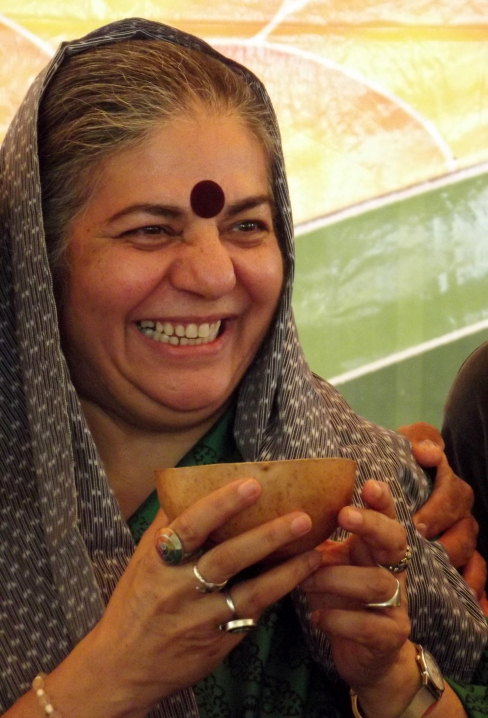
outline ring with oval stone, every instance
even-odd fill
[[[181,564],[194,554],[185,553],[183,545],[177,533],[167,526],[158,530],[155,536],[155,544],[157,552],[165,564],[172,566],[176,566]]]

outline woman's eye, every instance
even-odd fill
[[[256,232],[261,232],[266,230],[266,226],[263,221],[253,220],[243,220],[236,225],[234,229],[235,231],[247,233]]]
[[[120,236],[129,238],[134,237],[137,239],[145,240],[158,239],[165,239],[179,235],[180,233],[168,226],[164,225],[148,225],[124,231]]]

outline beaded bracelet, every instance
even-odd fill
[[[46,674],[40,672],[34,679],[32,683],[32,688],[36,695],[40,707],[45,718],[62,718],[61,713],[55,709],[51,702],[50,698],[44,690]]]

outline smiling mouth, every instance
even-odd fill
[[[222,321],[198,324],[194,323],[182,324],[173,324],[170,322],[163,322],[151,320],[143,320],[137,323],[137,327],[141,333],[155,341],[176,346],[189,346],[205,344],[212,342],[216,339],[222,326],[223,331]]]

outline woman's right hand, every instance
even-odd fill
[[[195,683],[216,668],[243,636],[219,631],[219,625],[231,619],[231,612],[222,593],[202,593],[198,591],[192,561],[178,566],[167,566],[157,553],[154,542],[155,532],[166,525],[166,518],[161,511],[146,532],[118,584],[100,621],[56,670],[47,677],[47,691],[62,714],[67,716],[83,714],[84,718],[114,718],[143,716],[162,698]],[[296,512],[277,519],[215,546],[198,558],[198,570],[207,581],[222,583],[311,529],[311,521],[307,514]],[[170,524],[183,543],[185,552],[197,552],[212,532],[234,515],[256,501],[262,489],[255,479],[235,481],[194,504]],[[320,565],[320,555],[315,551],[310,551],[269,569],[259,575],[236,584],[231,590],[238,617],[258,619],[264,609],[292,590]]]

